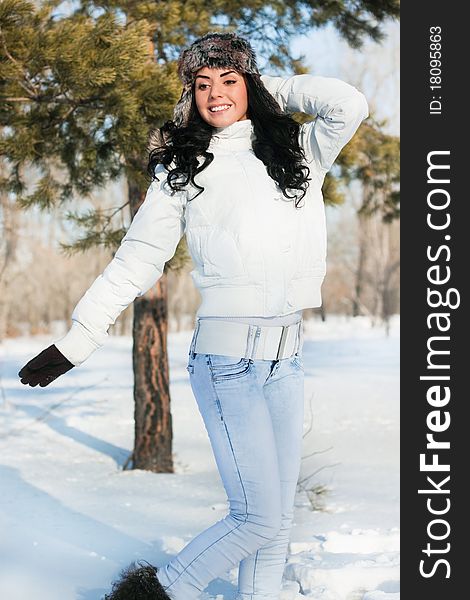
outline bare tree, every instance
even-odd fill
[[[8,333],[9,312],[11,303],[11,285],[16,263],[18,240],[18,235],[20,220],[20,213],[11,194],[4,190],[0,190],[0,230],[1,234],[0,239],[0,341],[4,339]],[[0,178],[4,175],[3,162],[0,165]]]

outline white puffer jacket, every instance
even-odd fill
[[[307,193],[298,208],[284,196],[252,149],[253,126],[251,120],[238,121],[227,127],[216,129],[208,148],[214,155],[214,161],[195,178],[206,190],[193,200],[198,190],[193,186],[173,195],[165,183],[167,170],[160,164],[155,171],[159,179],[150,185],[145,200],[136,214],[113,259],[78,302],[72,314],[72,327],[64,337],[53,343],[77,367],[107,340],[108,328],[134,299],[149,290],[161,276],[166,262],[173,256],[180,238],[185,234],[195,268],[191,274],[203,300],[196,316],[279,316],[305,308],[321,306],[321,286],[325,273],[326,249],[326,225],[321,187],[325,176],[343,147],[352,137],[361,123],[369,114],[365,96],[349,84],[337,79],[303,74],[285,78],[262,75],[262,81],[284,110],[309,114],[318,118],[301,126],[300,142],[305,151],[311,179]]]

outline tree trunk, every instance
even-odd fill
[[[8,317],[13,299],[9,293],[9,289],[12,272],[17,259],[17,250],[19,235],[19,211],[14,200],[6,193],[2,191],[0,194],[0,216],[1,220],[0,251],[0,342],[4,340],[8,334]],[[6,171],[0,162],[0,176],[5,176]]]
[[[148,470],[155,472],[173,472],[172,439],[172,419],[170,410],[169,373],[167,350],[168,316],[167,291],[167,276],[165,273],[153,288],[143,296],[134,300],[133,335],[133,356],[135,416],[135,437],[132,464],[133,468]],[[133,216],[143,200],[144,196],[137,187],[129,183],[128,188]]]
[[[172,445],[172,419],[170,409],[169,380],[169,369],[167,355],[168,316],[167,311],[167,276],[165,273],[153,289],[143,297],[136,300],[134,306],[133,337],[134,398],[135,402],[135,441],[132,467],[157,472],[173,472]]]
[[[356,267],[355,276],[354,294],[352,306],[352,316],[356,317],[361,314],[362,296],[365,273],[365,266],[367,250],[366,245],[367,247],[367,220],[365,216],[361,214],[358,214],[358,259]]]

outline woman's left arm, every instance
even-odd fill
[[[369,114],[367,101],[364,95],[353,86],[337,78],[301,74],[285,78],[274,76],[262,75],[261,79],[264,85],[277,101],[283,111],[292,112],[302,112],[315,117],[314,121],[302,124],[300,141],[310,159],[314,161],[320,171],[321,179],[329,171],[341,150],[351,139],[361,123]]]

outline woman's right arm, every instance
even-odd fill
[[[148,190],[144,201],[135,215],[129,228],[112,260],[97,278],[76,305],[71,316],[72,326],[65,336],[54,342],[59,351],[75,366],[81,365],[97,348],[103,346],[108,337],[109,326],[114,323],[122,311],[136,298],[146,293],[162,275],[165,264],[174,254],[177,246],[185,230],[185,220],[186,192],[177,192],[172,196],[169,186],[165,185],[167,172],[161,163],[156,170],[156,174],[160,181],[153,181]]]

